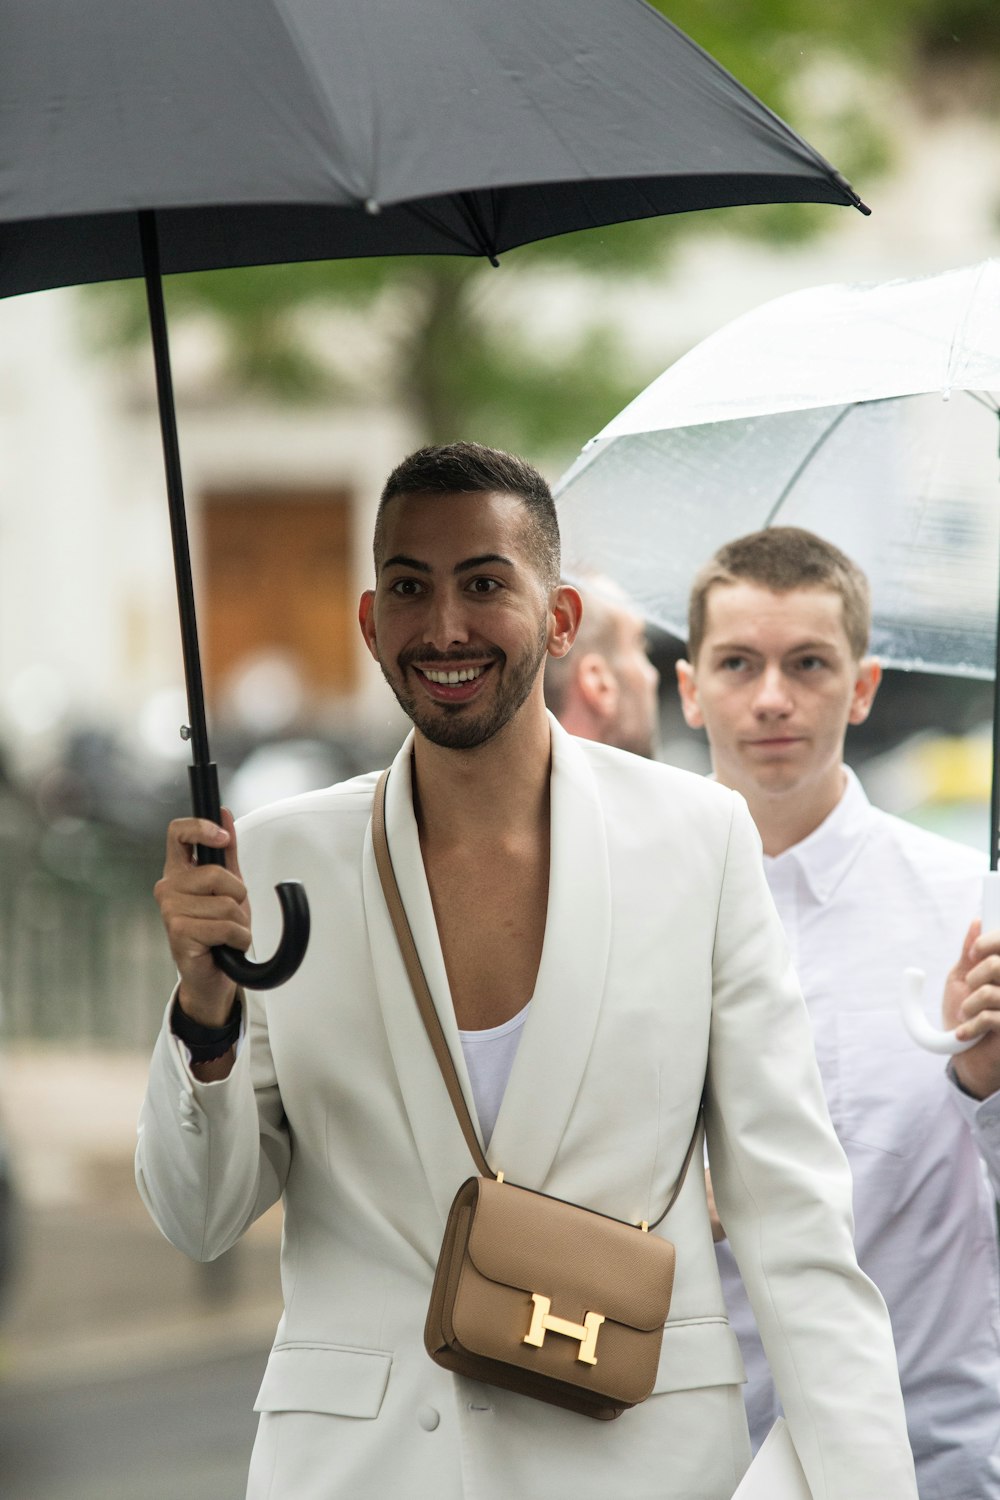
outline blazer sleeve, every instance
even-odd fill
[[[290,1142],[262,1014],[241,995],[247,1032],[232,1071],[226,1079],[210,1083],[199,1082],[189,1070],[185,1049],[170,1030],[170,1001],[153,1054],[147,1090],[139,1119],[135,1174],[139,1193],[160,1230],[171,1243],[197,1261],[213,1260],[233,1245],[247,1227],[282,1195],[290,1160]]]
[[[723,876],[713,959],[713,1002],[706,1098],[706,1129],[714,1195],[749,1297],[802,1466],[816,1500],[915,1500],[916,1490],[889,1319],[879,1291],[858,1267],[854,1251],[850,1171],[831,1124],[815,1056],[810,1024],[763,871],[759,838],[743,799],[736,797]]]

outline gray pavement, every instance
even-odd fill
[[[18,1262],[0,1322],[0,1373],[6,1387],[78,1380],[103,1370],[110,1374],[192,1358],[228,1355],[267,1346],[281,1311],[277,1272],[280,1214],[274,1209],[227,1256],[207,1267],[190,1262],[161,1237],[139,1201],[131,1172],[136,1122],[144,1088],[147,1059],[143,1055],[22,1049],[6,1055],[0,1075],[0,1102],[19,1192],[22,1225]]]
[[[206,1360],[191,1367],[147,1370],[140,1379],[113,1378],[88,1381],[52,1390],[0,1390],[0,1494],[7,1500],[242,1500],[255,1425],[251,1406],[265,1357],[262,1353]]]
[[[209,1267],[192,1264],[161,1237],[138,1199],[132,1176],[135,1123],[144,1085],[145,1056],[23,1049],[6,1055],[0,1068],[0,1109],[18,1184],[19,1242],[14,1277],[0,1309],[0,1495],[9,1500],[150,1500],[221,1500],[241,1494],[255,1422],[251,1407],[280,1310],[278,1274],[279,1210],[272,1211],[227,1255]]]

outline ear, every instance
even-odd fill
[[[683,715],[688,726],[693,729],[704,729],[704,721],[698,697],[695,669],[689,661],[681,659],[677,661],[675,666]]]
[[[580,659],[576,675],[576,689],[582,701],[596,720],[606,722],[611,721],[617,713],[620,695],[619,683],[604,655],[598,652],[589,652]]]
[[[868,657],[859,662],[848,717],[849,724],[856,725],[865,722],[868,717],[882,677],[881,665],[876,658]]]
[[[368,649],[373,658],[378,660],[374,613],[375,593],[371,590],[366,590],[361,596],[359,603],[358,618],[362,634]]]
[[[573,645],[582,619],[583,605],[580,593],[570,585],[560,584],[552,593],[549,607],[551,616],[548,643],[548,654],[556,658],[564,657]]]

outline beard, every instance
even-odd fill
[[[445,668],[450,658],[437,654],[409,652],[399,658],[394,676],[380,656],[379,663],[384,677],[401,707],[414,726],[427,740],[441,747],[458,750],[471,750],[489,742],[512,721],[528,697],[537,679],[547,653],[547,621],[542,619],[535,645],[513,661],[496,647],[488,654],[496,664],[489,669],[499,677],[491,702],[480,708],[474,703],[438,704],[420,698],[407,687],[407,669],[424,661]],[[467,654],[454,660],[467,660]]]

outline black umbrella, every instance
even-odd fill
[[[503,0],[117,0],[0,2],[0,128],[6,149],[0,169],[0,295],[140,274],[147,280],[189,702],[192,797],[195,813],[219,821],[219,788],[208,745],[160,273],[349,256],[442,252],[496,257],[516,245],[581,228],[694,209],[771,201],[818,201],[865,207],[837,172],[718,64],[642,0]],[[301,961],[308,935],[308,908],[300,886],[279,886],[286,928],[274,959],[255,965],[231,949],[215,950],[220,966],[238,982],[265,989],[288,978]]]

